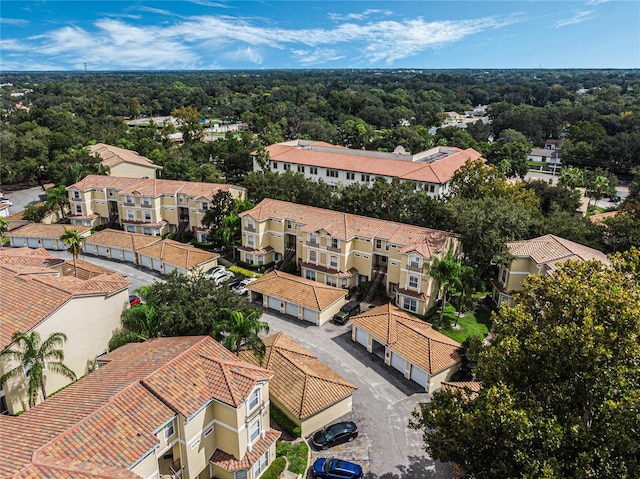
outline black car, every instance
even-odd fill
[[[348,302],[341,307],[337,314],[333,317],[333,321],[338,324],[346,324],[350,317],[358,314],[361,312],[360,305],[358,301],[353,300]]]
[[[331,425],[315,433],[312,439],[313,445],[318,449],[325,449],[341,443],[353,441],[358,435],[358,429],[355,423],[351,421],[342,422]]]

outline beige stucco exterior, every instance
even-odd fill
[[[148,166],[124,162],[117,165],[110,167],[109,172],[110,176],[138,178],[155,178],[156,176],[157,167]]]

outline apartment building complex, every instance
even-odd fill
[[[140,155],[134,151],[101,143],[87,147],[91,155],[100,159],[103,166],[107,167],[109,176],[124,177],[147,178],[156,178],[162,170],[162,167],[153,163],[150,159]]]
[[[71,224],[79,226],[96,226],[102,224],[110,226],[117,222],[128,232],[157,236],[167,233],[179,234],[191,230],[199,241],[206,241],[207,231],[203,226],[202,219],[214,200],[214,196],[221,191],[229,192],[233,198],[245,199],[246,192],[244,188],[227,184],[219,184],[157,179],[153,178],[136,178],[89,175],[79,182],[67,187],[71,209]]]
[[[128,344],[101,358],[99,369],[48,399],[38,406],[17,417],[0,416],[0,476],[7,478],[39,477],[56,478],[141,478],[148,479],[181,478],[258,479],[275,457],[275,443],[281,433],[270,429],[269,404],[269,381],[273,375],[270,371],[240,360],[211,338],[201,337],[154,338],[142,343]]]
[[[241,260],[250,264],[266,264],[274,262],[295,260],[304,278],[343,288],[350,288],[364,282],[383,286],[389,296],[395,297],[397,305],[408,311],[423,314],[432,306],[437,298],[438,285],[428,273],[428,268],[432,258],[444,256],[450,250],[457,254],[461,248],[458,236],[447,232],[365,217],[265,198],[255,208],[242,213],[242,233]]]
[[[255,154],[253,160],[254,171],[263,171],[263,166],[274,172],[281,173],[288,171],[301,173],[308,179],[315,181],[322,180],[330,185],[371,184],[378,177],[390,181],[396,179],[414,184],[416,190],[424,190],[434,197],[438,197],[448,193],[450,181],[456,171],[464,165],[466,161],[481,158],[481,154],[473,149],[462,150],[454,147],[436,147],[414,154],[407,153],[401,146],[392,153],[353,149],[332,145],[328,143],[308,140],[294,140],[268,146],[269,159],[268,165],[260,165]]]

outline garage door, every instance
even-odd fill
[[[416,366],[412,364],[411,369],[410,377],[411,379],[425,388],[427,387],[427,372]]]
[[[402,357],[396,353],[392,352],[391,355],[391,366],[393,367],[404,374],[405,372],[406,364],[406,360]]]
[[[124,260],[128,262],[135,263],[135,256],[133,251],[129,250],[124,250]]]
[[[27,238],[27,243],[28,247],[33,248],[39,248],[40,246],[39,240],[36,238]]]
[[[149,257],[144,255],[141,255],[140,257],[141,265],[145,267],[150,268],[151,266],[151,262]]]
[[[54,240],[52,239],[43,239],[42,242],[42,247],[48,250],[53,250],[54,248]]]
[[[16,236],[12,237],[12,243],[14,247],[22,247],[27,246],[27,243],[25,238],[23,237],[14,237]]]
[[[172,265],[165,263],[164,266],[164,270],[165,274],[168,274],[176,268]]]
[[[317,311],[311,309],[305,308],[303,308],[303,319],[310,322],[314,324],[318,323],[317,317],[318,315]]]
[[[275,310],[280,311],[280,299],[278,298],[272,297],[268,297],[268,307]]]
[[[285,302],[285,314],[293,316],[297,318],[298,316],[298,305],[289,302]]]
[[[369,337],[367,332],[358,327],[356,327],[356,341],[365,347],[368,348],[368,341]]]
[[[157,271],[162,271],[161,267],[162,263],[160,259],[153,258],[152,260],[153,262],[153,269]]]
[[[111,248],[111,259],[117,260],[121,260],[121,258],[122,250],[117,248]]]
[[[106,257],[107,255],[107,247],[103,245],[98,245],[98,255],[101,256]]]

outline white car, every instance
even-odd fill
[[[224,283],[234,278],[234,274],[231,272],[226,270],[217,273],[213,276],[213,280],[217,286],[221,286]]]
[[[9,206],[13,206],[13,204],[11,200],[7,197],[3,195],[0,195],[0,203],[8,203]]]
[[[204,278],[207,279],[214,279],[215,276],[221,274],[222,272],[226,272],[226,269],[222,264],[211,269],[204,273]]]
[[[256,278],[249,278],[242,280],[239,284],[232,289],[232,291],[236,294],[240,295],[244,295],[248,293],[247,285],[248,287],[248,285],[256,280]]]

